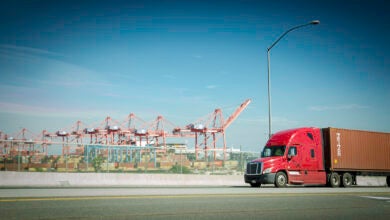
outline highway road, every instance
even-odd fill
[[[337,219],[390,219],[390,188],[380,187],[354,187],[348,188],[302,187],[278,188],[268,187],[254,188],[239,186],[235,187],[145,187],[109,188],[0,188],[0,219],[243,219]]]

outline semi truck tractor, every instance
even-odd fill
[[[280,131],[271,136],[267,142],[261,153],[261,157],[252,161],[247,164],[246,171],[244,178],[246,183],[249,183],[253,187],[258,187],[262,184],[273,184],[277,187],[284,187],[289,184],[293,185],[297,184],[302,185],[327,185],[333,187],[349,187],[357,184],[356,175],[386,176],[386,184],[390,187],[390,133],[366,131],[355,130],[336,128],[320,128],[306,127]]]

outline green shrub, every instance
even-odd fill
[[[174,173],[180,173],[187,174],[191,173],[190,169],[184,166],[177,165],[173,165],[171,169],[170,168],[169,172]]]
[[[103,156],[101,155],[99,155],[93,159],[92,162],[93,166],[95,170],[95,172],[97,172],[101,171],[102,167],[101,167],[104,160]]]

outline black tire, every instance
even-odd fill
[[[390,187],[390,176],[387,176],[386,181],[388,187]]]
[[[340,175],[336,172],[332,172],[329,177],[329,185],[334,188],[336,188],[340,186]]]
[[[282,187],[286,187],[286,186],[288,182],[288,180],[286,174],[283,172],[278,172],[275,177],[275,183],[274,183],[276,187],[280,188]]]
[[[251,187],[260,187],[261,185],[261,183],[250,183]]]
[[[348,173],[344,173],[342,176],[342,186],[345,187],[349,187],[353,185],[353,177],[350,173],[346,172]]]

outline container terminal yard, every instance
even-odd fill
[[[96,172],[100,171],[113,172],[175,172],[179,173],[194,172],[230,172],[243,171],[246,162],[257,157],[255,153],[244,153],[237,149],[232,149],[227,147],[225,132],[245,108],[250,104],[251,100],[247,99],[237,107],[235,111],[225,120],[221,109],[216,109],[208,115],[196,121],[185,126],[177,126],[160,115],[153,122],[146,122],[132,112],[124,121],[118,121],[108,116],[100,123],[91,127],[78,120],[71,128],[54,131],[43,130],[40,134],[35,134],[24,127],[17,134],[7,134],[0,131],[0,170],[5,171],[44,171],[67,172]],[[179,139],[193,139],[194,146],[189,147]]]

